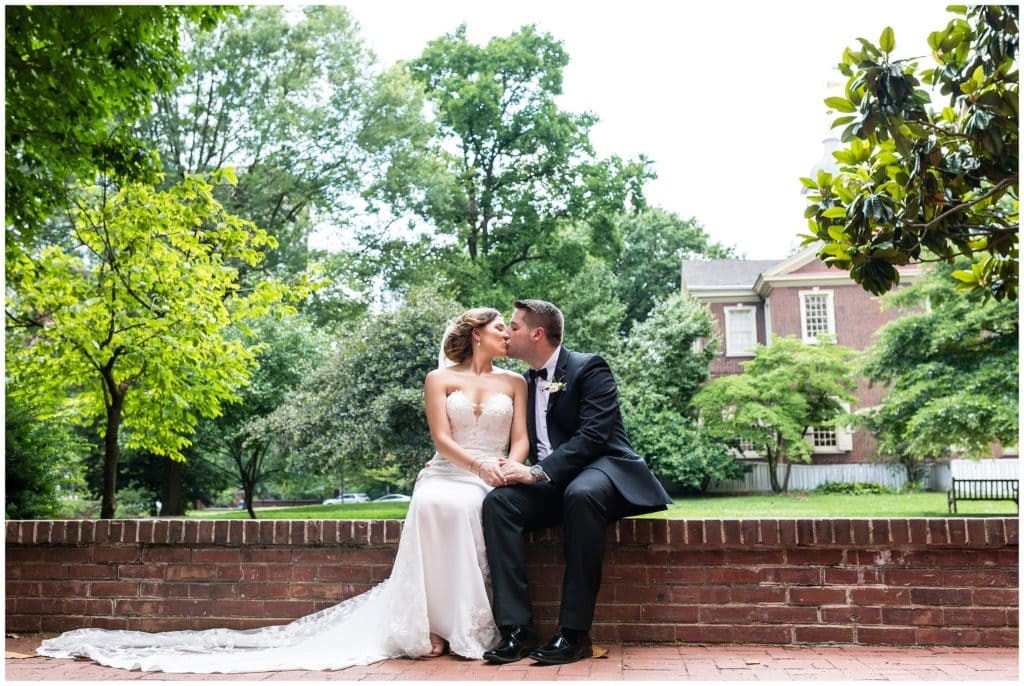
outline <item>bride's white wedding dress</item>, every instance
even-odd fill
[[[37,654],[64,658],[83,656],[111,667],[180,673],[237,673],[270,671],[339,669],[402,656],[423,656],[431,651],[429,633],[436,633],[448,640],[454,653],[477,660],[499,640],[490,605],[489,574],[481,526],[481,504],[490,487],[476,476],[435,455],[415,487],[390,577],[370,591],[288,624],[248,630],[214,629],[154,633],[81,628],[42,642]],[[507,455],[513,409],[511,397],[495,392],[477,406],[459,390],[449,395],[446,404],[454,439],[475,457],[491,461]]]

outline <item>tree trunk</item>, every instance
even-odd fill
[[[769,448],[767,450],[768,468],[771,487],[774,493],[778,493],[782,492],[782,487],[779,482],[777,473],[778,459],[778,453]]]
[[[182,486],[185,463],[166,457],[164,458],[163,482],[161,486],[161,497],[162,507],[159,513],[162,516],[184,516],[186,507]]]
[[[243,496],[245,500],[245,505],[251,519],[257,519],[254,509],[253,500],[255,488],[255,483],[248,479],[243,480]]]
[[[110,401],[107,407],[106,431],[104,439],[104,448],[103,488],[101,506],[101,519],[112,519],[115,514],[115,500],[118,465],[118,434],[124,400],[124,392],[118,390],[114,384],[109,384]]]
[[[791,473],[792,463],[787,461],[786,466],[785,474],[782,485],[782,491],[784,492],[788,491],[788,484],[790,477]]]

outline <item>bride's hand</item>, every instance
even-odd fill
[[[494,462],[484,462],[480,464],[478,472],[477,472],[481,479],[490,486],[494,487],[506,485],[506,480],[498,463]]]

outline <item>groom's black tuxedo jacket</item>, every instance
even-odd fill
[[[574,352],[563,347],[560,351],[552,381],[564,384],[564,388],[548,395],[547,427],[551,451],[543,461],[544,471],[555,485],[564,488],[585,468],[597,469],[606,474],[624,498],[634,506],[631,515],[663,510],[672,500],[642,458],[634,452],[625,431],[619,405],[615,380],[607,363],[598,355]],[[535,383],[526,375],[529,387],[527,416],[531,462],[536,462]]]

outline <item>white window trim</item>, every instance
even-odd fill
[[[752,323],[751,328],[753,335],[753,343],[756,347],[757,341],[756,314],[755,306],[738,304],[735,306],[723,308],[723,314],[725,333],[726,357],[750,357],[754,355],[754,348],[740,351],[734,348],[734,339],[729,325],[730,317],[730,312],[743,311],[749,311]]]
[[[834,298],[834,291],[830,290],[822,290],[815,286],[811,291],[799,291],[801,333],[803,342],[809,344],[818,344],[817,333],[814,337],[808,336],[805,301],[808,295],[825,295],[827,298],[827,310],[829,331],[825,333],[834,337],[836,336],[836,328]]]
[[[852,427],[837,422],[835,426],[836,446],[815,446],[813,440],[813,427],[809,429],[805,435],[804,439],[811,445],[813,454],[840,454],[852,452],[853,448],[853,431]],[[846,412],[850,412],[850,405],[846,402],[840,403]]]

